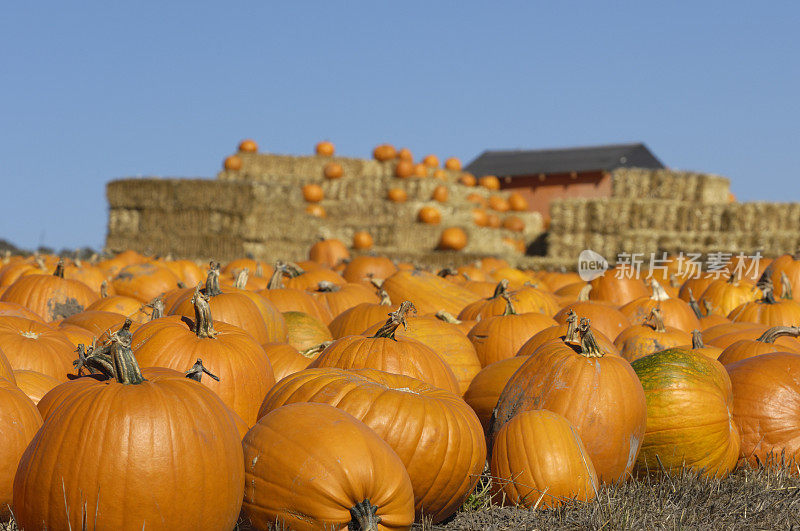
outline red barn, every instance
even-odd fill
[[[658,169],[665,167],[649,150],[643,143],[624,144],[540,150],[501,150],[485,151],[470,163],[464,170],[477,176],[494,175],[499,178],[502,189],[515,189],[529,201],[529,210],[541,212],[548,219],[550,202],[554,199],[566,197],[607,197],[611,195],[611,170],[623,167]]]

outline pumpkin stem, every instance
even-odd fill
[[[785,272],[781,271],[781,285],[782,289],[781,298],[786,299],[793,299],[792,287],[788,277]]]
[[[212,297],[222,293],[219,282],[220,268],[220,263],[211,261],[209,265],[209,269],[204,290],[204,294],[208,297]]]
[[[692,349],[695,350],[700,349],[705,347],[703,340],[701,331],[695,328],[692,332]]]
[[[198,358],[191,368],[185,373],[185,377],[201,383],[202,375],[205,374],[210,377],[214,380],[218,382],[220,381],[220,378],[209,371],[203,364],[202,359]]]
[[[262,262],[257,262],[256,265],[254,272],[255,277],[259,278],[263,277],[263,267],[261,263]]]
[[[653,328],[655,332],[663,333],[667,331],[666,330],[663,320],[663,318],[660,307],[656,306],[651,311],[647,318],[643,324],[647,325]]]
[[[234,288],[245,290],[248,280],[249,272],[248,268],[243,268],[237,275],[234,284]]]
[[[131,319],[126,319],[125,323],[121,329],[111,335],[111,354],[117,382],[127,385],[134,385],[142,383],[145,379],[142,375],[140,369],[131,349],[131,341],[132,337],[129,329],[131,324]]]
[[[402,324],[404,328],[407,328],[407,315],[410,310],[412,310],[416,313],[416,309],[411,301],[404,301],[396,311],[388,314],[389,318],[387,320],[376,332],[372,337],[376,338],[378,337],[394,339],[396,329]]]
[[[143,306],[152,309],[150,316],[150,321],[163,317],[165,312],[164,302],[160,297],[156,297],[151,301]]]
[[[369,281],[375,288],[380,289],[382,288],[384,281],[384,279],[378,279],[372,278],[372,274],[370,274],[369,277]]]
[[[285,262],[278,261],[275,265],[275,269],[268,282],[267,289],[281,289],[285,287],[283,283],[283,276],[286,270]]]
[[[213,327],[213,322],[210,311],[209,300],[211,298],[200,290],[201,283],[198,283],[191,301],[193,305],[195,314],[194,333],[201,338],[214,338],[217,334]]]
[[[702,299],[702,301],[706,314],[707,315],[711,315],[713,312],[713,307],[712,305],[708,299]]]
[[[513,305],[510,294],[507,292],[505,292],[500,295],[506,300],[506,306],[504,311],[502,315],[504,316],[511,315],[516,315],[517,313]]]
[[[502,279],[497,285],[493,294],[489,299],[496,299],[505,295],[508,291],[509,281],[506,279]]]
[[[378,507],[371,505],[369,498],[365,498],[362,502],[357,503],[354,507],[349,509],[352,519],[348,524],[348,531],[378,531],[381,517],[377,515]]]
[[[435,317],[440,320],[452,324],[460,324],[463,322],[458,319],[448,312],[444,311],[445,310],[441,310],[435,313]]]
[[[108,353],[109,349],[108,344],[97,348],[94,343],[87,348],[82,344],[78,345],[76,351],[78,354],[78,358],[72,362],[78,376],[82,376],[84,369],[90,374],[102,374],[107,378],[114,377],[115,371],[111,357]]]
[[[456,276],[459,274],[457,270],[451,267],[447,267],[442,269],[437,272],[437,275],[440,277],[445,278],[449,276]]]
[[[309,358],[313,358],[327,348],[334,341],[326,341],[316,345],[304,350],[298,352],[303,356]]]
[[[776,304],[776,300],[774,296],[774,288],[771,279],[769,282],[759,287],[762,291],[762,297],[761,302],[765,304]]]
[[[55,276],[63,279],[64,277],[64,262],[63,258],[59,258],[56,268],[53,274]]]
[[[568,343],[575,343],[579,342],[580,338],[578,330],[579,323],[577,314],[572,310],[570,310],[567,315],[566,319],[567,329],[565,336],[564,341]]]
[[[580,291],[577,298],[577,301],[584,302],[589,300],[589,293],[590,293],[592,289],[592,285],[587,283]]]
[[[336,292],[340,290],[340,286],[337,285],[329,281],[320,281],[317,286],[316,291],[326,293]]]
[[[660,301],[668,300],[670,297],[666,291],[657,280],[653,278],[650,282],[652,291],[651,300]]]
[[[100,286],[100,292],[101,298],[107,298],[108,296],[108,284],[107,280],[103,280],[103,281]]]
[[[768,329],[756,340],[763,343],[773,343],[779,337],[785,336],[796,337],[800,336],[800,327],[777,326]]]
[[[294,278],[301,275],[306,272],[298,265],[292,262],[287,262],[285,265],[285,271],[286,275],[290,278]]]
[[[681,286],[681,282],[678,280],[676,275],[672,273],[669,277],[670,286],[674,288],[678,288]]]
[[[695,314],[698,319],[700,319],[704,316],[696,300],[693,295],[692,289],[688,287],[689,301],[689,305],[692,310]]]
[[[590,321],[586,318],[582,318],[579,327],[581,342],[581,354],[588,358],[596,358],[603,357],[604,355],[591,330],[590,325]]]
[[[392,304],[390,297],[386,291],[381,289],[377,291],[380,298],[379,305],[387,306],[391,306]]]

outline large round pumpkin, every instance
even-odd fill
[[[464,306],[479,299],[480,297],[465,288],[431,273],[418,270],[409,271],[399,270],[383,281],[382,287],[389,295],[393,301],[411,300],[421,314],[433,314],[442,310],[454,315],[458,315]]]
[[[349,336],[333,341],[309,367],[332,367],[346,369],[370,368],[413,377],[437,387],[443,388],[456,394],[460,394],[458,383],[452,371],[445,361],[429,347],[419,341],[408,338],[397,338],[394,331],[405,322],[406,315],[414,306],[408,301],[404,301],[397,311],[391,313],[382,327],[372,337],[358,336]]]
[[[321,403],[294,403],[278,408],[266,415],[248,432],[243,441],[245,472],[244,512],[257,529],[268,529],[275,525],[298,531],[328,529],[379,530],[409,529],[414,519],[414,501],[411,483],[403,463],[391,447],[362,422],[345,411]]]
[[[289,376],[274,387],[267,396],[260,411],[261,416],[286,404],[297,402],[323,402],[345,411],[362,421],[393,448],[405,465],[411,479],[417,512],[431,518],[435,522],[443,520],[459,508],[476,483],[486,460],[486,449],[479,421],[467,404],[457,396],[413,378],[369,369],[350,371],[328,369],[309,369]]]
[[[464,399],[476,413],[486,434],[490,431],[492,414],[504,387],[517,369],[526,361],[527,357],[518,356],[501,360],[488,365],[480,370],[471,381],[467,390],[464,394]]]
[[[672,348],[638,359],[631,364],[643,386],[647,403],[647,427],[635,468],[638,475],[678,472],[685,466],[708,476],[723,477],[735,467],[739,455],[740,437],[732,416],[732,400],[731,382],[722,363],[687,349]]]
[[[75,352],[75,347],[62,332],[44,324],[19,317],[1,317],[0,322],[0,352],[5,353],[4,357],[13,369],[28,369],[46,374],[61,381],[65,381],[69,373],[73,372],[73,361],[76,357]]]
[[[644,435],[646,422],[646,405],[642,385],[628,362],[621,357],[605,354],[599,347],[584,319],[579,328],[581,334],[580,345],[564,343],[540,351],[530,356],[511,378],[501,394],[495,411],[493,429],[494,434],[517,413],[533,409],[546,409],[563,415],[577,430],[590,455],[600,480],[606,483],[612,483],[626,478],[631,472]]]
[[[617,337],[614,342],[624,358],[631,362],[652,353],[674,347],[689,344],[691,340],[691,335],[685,331],[672,327],[665,326],[660,308],[654,307],[645,321],[640,324],[633,325],[622,331]]]
[[[588,452],[577,431],[562,415],[546,410],[531,410],[521,412],[504,425],[495,437],[490,466],[495,493],[504,493],[504,501],[510,505],[520,505],[527,508],[549,508],[558,507],[569,501],[590,501],[594,499],[598,486],[598,478]]]
[[[687,302],[677,298],[671,297],[655,279],[651,279],[651,286],[652,292],[651,296],[636,299],[620,307],[620,311],[633,323],[641,322],[649,318],[651,311],[657,306],[660,310],[662,319],[665,326],[672,327],[687,332],[700,328],[700,322],[694,311]]]
[[[170,378],[150,382],[143,378],[130,349],[130,338],[118,333],[112,344],[116,378],[84,386],[54,409],[23,455],[14,479],[13,510],[18,527],[26,529],[81,529],[88,521],[93,528],[141,530],[153,528],[174,529],[233,529],[242,503],[244,475],[240,437],[227,407],[211,392],[200,384],[187,378]],[[93,419],[91,429],[87,429],[86,419]]]
[[[14,475],[24,451],[42,425],[42,418],[32,400],[10,381],[0,377],[0,426],[2,430],[2,444],[0,444],[0,518],[6,519],[9,515],[8,508],[12,502],[12,485],[14,481]]]

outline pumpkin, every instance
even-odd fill
[[[493,210],[499,212],[505,212],[510,209],[509,205],[506,199],[500,196],[493,195],[488,198],[488,207]]]
[[[37,314],[48,322],[63,318],[82,311],[99,298],[98,294],[82,282],[64,278],[64,262],[60,259],[52,275],[42,274],[33,274],[20,277],[0,295],[0,301],[16,303],[25,307]]]
[[[274,383],[274,376],[268,357],[250,333],[233,325],[213,320],[209,304],[210,297],[197,288],[191,302],[194,308],[195,317],[193,321],[186,318],[180,321],[170,317],[158,319],[142,325],[133,335],[136,356],[143,367],[155,366],[183,370],[200,357],[215,371],[220,380],[205,380],[201,383],[216,393],[228,407],[238,414],[250,426],[256,421],[256,415],[260,402]]]
[[[625,270],[620,266],[606,271],[603,275],[594,279],[590,283],[592,288],[588,295],[590,300],[603,301],[609,302],[616,306],[622,306],[636,299],[650,296],[649,295],[647,288],[643,281],[630,275],[630,270]]]
[[[328,268],[313,261],[307,264],[305,262],[301,268],[298,264],[287,264],[282,267],[281,274],[287,274],[286,287],[306,290],[313,290],[323,281],[336,285],[341,285],[346,284],[344,280],[339,274]]]
[[[396,310],[386,292],[380,291],[381,300],[378,302],[363,302],[345,310],[332,319],[328,326],[334,339],[338,339],[350,335],[360,334],[374,325],[383,323],[390,312]]]
[[[506,298],[506,310],[503,315],[484,318],[475,325],[468,335],[474,346],[482,367],[503,359],[514,357],[518,351],[531,336],[548,327],[556,324],[552,318],[540,313],[526,313],[518,314],[515,310],[510,298]]]
[[[646,407],[643,389],[629,362],[618,356],[608,355],[600,349],[592,334],[587,320],[583,319],[579,328],[581,346],[563,343],[528,357],[523,365],[512,376],[502,392],[497,404],[492,432],[496,434],[515,414],[532,409],[546,409],[562,415],[575,427],[588,452],[600,480],[605,483],[614,483],[627,477],[631,471],[645,432],[646,418]]]
[[[396,311],[391,313],[382,327],[372,337],[356,336],[349,336],[333,341],[308,367],[333,367],[345,369],[371,368],[413,377],[440,388],[459,394],[458,382],[449,366],[438,354],[425,344],[413,339],[395,337],[395,330],[405,323],[407,313],[416,308],[408,301],[404,301]]]
[[[418,211],[417,218],[418,221],[427,224],[433,224],[437,225],[441,223],[441,214],[437,208],[430,206],[424,206]]]
[[[447,181],[448,179],[447,173],[442,169],[438,168],[433,170],[432,176],[433,178],[444,181]]]
[[[412,161],[408,160],[400,160],[395,167],[395,176],[399,178],[408,178],[414,175],[415,167]]]
[[[467,202],[473,203],[478,206],[482,208],[486,208],[488,206],[488,202],[487,198],[483,195],[477,192],[470,192],[465,198]]]
[[[763,324],[769,326],[790,326],[796,323],[800,323],[800,303],[792,299],[791,288],[788,283],[788,277],[784,274],[782,281],[784,289],[784,297],[776,300],[771,281],[761,285],[762,299],[746,302],[736,307],[728,314],[727,318],[734,322],[742,321]]]
[[[490,190],[500,190],[500,183],[499,179],[495,176],[491,175],[481,177],[478,181],[480,186]],[[490,202],[491,204],[491,197]]]
[[[374,244],[373,238],[369,232],[365,231],[357,231],[353,234],[352,247],[357,250],[368,250],[372,248]]]
[[[324,165],[323,171],[323,175],[326,179],[333,180],[341,178],[344,174],[343,167],[339,163],[335,162],[329,162]]]
[[[585,317],[591,321],[593,329],[597,330],[607,337],[615,339],[623,329],[628,328],[631,324],[627,317],[617,309],[609,307],[601,303],[592,301],[582,301],[578,301],[564,306],[559,312],[554,315],[554,319],[561,324],[565,324],[571,311],[581,317]]]
[[[397,151],[396,157],[400,160],[405,160],[414,162],[413,161],[413,155],[411,151],[407,148],[402,148],[398,150]]]
[[[471,210],[473,223],[477,226],[482,227],[488,226],[489,222],[488,215],[486,211],[482,208],[476,208]]]
[[[177,275],[165,266],[150,262],[130,265],[123,267],[112,280],[112,284],[117,294],[131,297],[146,303],[172,289],[176,287],[180,281]]]
[[[257,529],[267,529],[276,524],[284,528],[300,531],[326,529],[376,530],[381,529],[409,529],[414,520],[414,502],[412,485],[403,463],[391,447],[362,422],[346,412],[325,404],[308,402],[289,404],[265,415],[247,434],[243,440],[245,471],[243,512]]]
[[[731,344],[724,348],[717,359],[724,365],[727,366],[738,361],[768,353],[787,351],[800,355],[800,344],[793,349],[789,347],[776,345],[775,341],[781,337],[796,337],[800,336],[800,328],[796,327],[778,326],[767,330],[756,339],[741,339]]]
[[[13,369],[27,369],[43,373],[64,382],[73,370],[73,364],[75,347],[63,333],[45,324],[18,317],[7,316],[0,318],[0,351],[5,354],[4,360],[8,362]],[[0,368],[0,378],[5,371]],[[15,378],[11,377],[12,383]]]
[[[699,299],[700,305],[708,305],[709,313],[716,313],[725,316],[729,315],[735,308],[747,302],[758,300],[762,295],[761,290],[751,282],[744,280],[737,280],[733,274],[727,280],[717,279],[710,283]]]
[[[682,283],[677,296],[688,303],[696,296],[702,295],[705,290],[716,279],[713,275],[708,273],[704,273],[688,278]]]
[[[23,455],[14,479],[13,508],[15,518],[20,528],[80,529],[88,521],[98,528],[139,530],[154,525],[169,529],[230,529],[235,525],[241,506],[244,483],[243,457],[239,433],[227,407],[203,385],[187,378],[166,378],[153,381],[145,380],[130,350],[130,336],[117,331],[111,344],[114,378],[86,385],[75,391],[52,412]],[[189,490],[185,483],[199,474],[203,476]],[[92,429],[86,429],[86,419],[93,419]]]
[[[214,314],[217,321],[226,323],[247,331],[259,344],[268,342],[283,341],[287,339],[287,327],[279,309],[267,299],[257,293],[235,288],[227,288],[223,291],[219,284],[219,263],[212,262],[205,285],[202,291],[204,297],[209,301],[210,309]],[[173,305],[167,312],[171,315],[180,315],[189,318],[195,316],[195,308],[194,303],[195,293],[187,290],[182,296],[177,298]]]
[[[342,273],[343,278],[348,282],[353,283],[359,282],[371,285],[371,280],[381,281],[396,272],[397,268],[391,260],[384,256],[376,256],[363,255],[354,257],[351,261],[347,263]]]
[[[125,317],[129,317],[136,322],[146,322],[149,318],[149,313],[153,310],[135,298],[122,295],[112,295],[107,297],[101,298],[96,301],[87,307],[85,311],[99,311],[115,313]]]
[[[329,157],[333,156],[335,151],[334,145],[329,141],[321,141],[316,144],[315,148],[315,152],[318,156]]]
[[[42,424],[42,418],[31,399],[10,381],[0,378],[0,424],[3,430],[3,442],[0,446],[0,518],[6,519],[10,516],[9,507],[12,502],[12,488],[14,480],[14,474],[26,448],[34,437]]]
[[[329,282],[323,281],[318,284],[316,290],[310,293],[315,299],[321,311],[323,318],[323,322],[327,325],[337,316],[343,312],[362,303],[379,303],[380,299],[373,289],[368,288],[364,285],[359,283],[347,283],[340,285],[333,284]]]
[[[434,316],[412,316],[406,318],[406,326],[395,330],[395,338],[406,338],[416,340],[428,346],[444,360],[453,372],[458,383],[460,395],[464,393],[475,375],[481,370],[481,365],[476,353],[475,348],[464,332],[459,328],[458,324],[452,322],[440,315]],[[386,316],[385,314],[380,322],[362,330],[362,335],[373,335],[378,331]]]
[[[267,343],[262,346],[270,361],[274,374],[276,382],[281,380],[285,377],[305,369],[319,354],[328,343],[323,343],[310,348],[303,351],[299,351],[287,343]]]
[[[394,146],[387,144],[381,144],[375,147],[373,151],[373,156],[376,160],[384,162],[391,160],[397,157],[397,152]]]
[[[429,169],[424,163],[419,163],[414,165],[413,175],[416,177],[427,177]]]
[[[224,159],[223,168],[228,171],[237,171],[241,170],[243,162],[240,156],[236,155],[230,155]]]
[[[248,279],[251,283],[254,278],[268,277],[272,275],[274,269],[269,263],[251,258],[239,258],[229,262],[222,268],[221,272],[231,278],[235,278],[240,274],[242,270],[247,269],[252,276]],[[199,279],[194,279],[190,282],[184,282],[188,286],[195,286],[198,281],[205,280],[207,274],[201,271],[202,275]]]
[[[291,311],[297,311],[309,314],[317,318],[322,319],[322,312],[316,302],[310,294],[303,289],[293,288],[289,288],[284,285],[282,278],[284,274],[289,274],[293,267],[289,264],[280,261],[276,263],[276,268],[270,279],[266,289],[258,293],[270,301],[279,311],[283,313]]]
[[[407,201],[407,194],[405,190],[401,188],[390,188],[387,192],[387,199],[393,202],[398,203],[402,203]]]
[[[444,250],[461,251],[468,245],[468,237],[465,231],[459,227],[448,227],[443,230],[440,236],[439,242],[436,249]]]
[[[53,377],[39,372],[26,369],[14,370],[14,376],[17,387],[23,391],[34,404],[38,404],[42,397],[53,388],[63,382]]]
[[[614,342],[624,358],[631,362],[642,357],[669,348],[687,344],[691,342],[691,334],[678,329],[664,325],[660,308],[654,307],[647,319],[640,324],[630,326],[619,334]]]
[[[778,352],[764,354],[736,362],[726,367],[731,383],[733,395],[733,419],[739,429],[741,436],[740,458],[745,459],[753,465],[789,465],[794,467],[800,459],[800,355]]]
[[[578,327],[579,325],[579,316],[573,312],[567,314],[565,323],[545,328],[531,336],[518,350],[515,356],[520,357],[525,357],[536,354],[539,349],[557,340],[569,344],[577,345],[580,343]],[[598,330],[593,330],[593,336],[599,347],[606,355],[621,356],[620,352],[616,345],[607,337]]]
[[[311,246],[309,250],[309,259],[314,262],[332,268],[337,266],[341,263],[349,260],[350,254],[345,244],[340,240],[333,238],[321,238]]]
[[[796,301],[800,302],[800,250],[792,254],[785,254],[780,256],[770,263],[766,276],[770,278],[774,286],[782,285],[782,278],[784,275],[791,292],[790,298]],[[767,260],[763,259],[758,264],[765,263]]]
[[[513,303],[517,313],[538,313],[549,315],[555,313],[558,309],[556,301],[551,295],[543,291],[527,286],[514,292],[508,290],[509,282],[506,278],[497,283],[493,293],[489,298],[477,301],[464,307],[457,317],[463,320],[476,320],[494,316],[502,315],[506,312],[509,298]]]
[[[33,260],[20,260],[4,265],[0,270],[0,287],[6,287],[11,285],[22,276],[30,274],[49,274],[50,270],[41,257],[37,257]]]
[[[256,142],[251,139],[246,139],[241,141],[238,147],[239,152],[255,153],[259,150]]]
[[[739,455],[740,437],[732,416],[733,399],[730,379],[722,364],[717,361],[685,349],[672,348],[641,358],[631,364],[643,386],[647,403],[647,427],[635,468],[638,475],[658,473],[674,473],[686,467],[711,477],[725,477],[735,466]]]
[[[421,314],[433,314],[441,310],[457,315],[463,307],[472,302],[476,301],[479,297],[465,288],[430,273],[418,270],[399,270],[384,280],[381,287],[386,291],[392,300],[412,300]]]
[[[490,228],[499,228],[501,225],[500,217],[493,213],[487,213],[487,224],[486,226]]]
[[[503,228],[515,232],[523,232],[525,229],[525,223],[520,217],[516,216],[508,216],[502,220],[502,224]]]
[[[287,343],[298,350],[301,351],[311,348],[324,342],[331,341],[333,338],[329,329],[319,318],[302,312],[293,311],[283,312],[284,319],[287,325]]]
[[[450,157],[445,160],[445,168],[449,170],[456,171],[461,171],[462,167],[461,161],[455,157]]]
[[[562,415],[546,410],[522,411],[506,423],[495,436],[490,466],[495,493],[503,492],[506,504],[530,508],[555,508],[573,500],[580,501],[590,501],[594,499],[598,486],[598,477],[587,450],[577,430]]]
[[[484,433],[488,436],[491,426],[491,416],[503,389],[514,372],[526,361],[527,357],[519,356],[501,360],[490,364],[483,368],[472,378],[464,395],[464,399],[476,413],[481,423]]]
[[[7,316],[21,317],[43,323],[45,322],[43,318],[27,308],[19,304],[10,302],[0,302],[0,318]]]
[[[317,184],[307,184],[302,187],[302,195],[304,200],[311,203],[318,203],[324,199],[324,192],[321,186]]]
[[[439,185],[433,189],[433,191],[431,195],[431,199],[442,203],[447,202],[449,196],[449,192],[447,186]]]
[[[477,180],[473,174],[464,172],[459,178],[458,182],[464,186],[473,187],[477,185]]]
[[[306,206],[305,211],[308,214],[314,217],[321,218],[326,218],[327,214],[325,208],[319,204],[314,203]]]
[[[691,345],[681,347],[684,348],[689,348],[692,352],[700,354],[713,359],[717,359],[723,350],[721,348],[705,344],[700,330],[692,330],[692,338]]]
[[[322,402],[353,415],[369,427],[394,450],[403,462],[411,480],[417,514],[426,516],[436,522],[444,520],[460,507],[475,485],[483,469],[486,457],[486,448],[478,419],[466,403],[455,395],[410,377],[367,369],[352,371],[326,368],[322,369],[309,369],[290,376],[274,387],[264,400],[260,414],[267,414],[291,403],[304,402]]]
[[[672,298],[654,278],[650,282],[652,292],[651,296],[638,298],[620,307],[619,310],[632,322],[640,322],[648,318],[652,310],[657,307],[660,309],[664,325],[670,327],[676,328],[685,332],[700,328],[700,322],[692,307],[686,302],[678,298]]]
[[[528,201],[518,192],[512,192],[508,197],[508,201],[510,210],[515,211],[529,211],[529,206]]]

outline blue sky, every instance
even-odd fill
[[[27,248],[103,246],[107,213],[104,186],[110,179],[138,175],[212,177],[241,138],[253,137],[263,150],[292,154],[310,153],[318,139],[331,139],[343,155],[368,156],[373,146],[384,141],[408,147],[417,155],[457,156],[466,162],[486,148],[531,148],[643,141],[671,167],[718,173],[731,178],[733,191],[742,200],[800,201],[800,3],[794,2],[419,2],[109,2],[38,2],[7,3],[0,12],[0,123],[0,177],[6,197],[0,210],[0,237]]]

